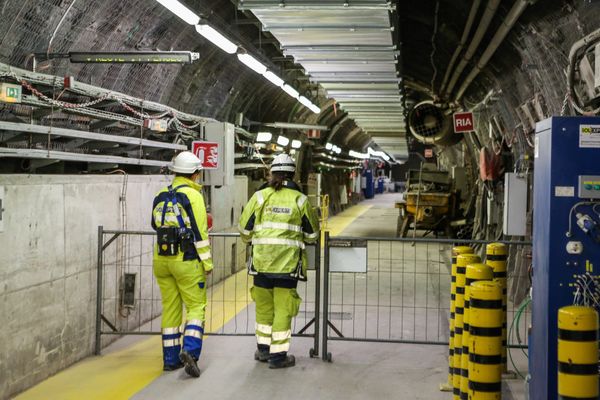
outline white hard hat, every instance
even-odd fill
[[[185,151],[178,154],[173,161],[168,167],[168,169],[176,173],[188,174],[192,174],[202,169],[201,161],[198,157],[191,152]]]
[[[271,165],[271,172],[295,172],[295,162],[287,153],[283,153],[276,156],[273,161]]]

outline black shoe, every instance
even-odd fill
[[[269,352],[265,352],[258,350],[256,350],[254,354],[254,359],[257,361],[263,362],[267,362],[269,359]]]
[[[179,363],[171,365],[164,365],[163,367],[163,371],[172,371],[177,370],[183,367],[185,365],[181,362],[179,362]]]
[[[277,369],[291,367],[295,366],[295,357],[292,355],[287,355],[283,360],[275,361],[269,360],[269,368],[272,369]]]
[[[185,372],[189,375],[193,377],[198,378],[200,375],[200,370],[198,366],[197,367],[197,362],[190,354],[183,350],[180,354],[180,359],[183,363],[185,366]]]

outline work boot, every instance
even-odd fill
[[[272,359],[274,358],[269,359],[269,368],[272,369],[277,369],[291,367],[295,366],[295,357],[292,355],[286,355],[285,358],[281,359]]]
[[[163,371],[173,371],[181,368],[185,365],[181,362],[180,362],[176,364],[166,365],[163,366]]]
[[[200,370],[197,364],[197,360],[196,360],[188,353],[186,351],[182,351],[180,354],[180,359],[183,363],[185,366],[185,372],[192,377],[198,378],[200,375]]]
[[[269,353],[268,351],[264,352],[265,351],[256,350],[254,354],[254,359],[257,361],[263,362],[267,362],[269,359]]]

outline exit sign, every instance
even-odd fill
[[[469,132],[474,131],[474,120],[472,112],[465,112],[461,113],[457,113],[453,114],[454,128],[455,133],[465,132]]]
[[[10,84],[6,83],[2,83],[0,86],[0,101],[8,103],[21,103],[22,87],[19,85]]]

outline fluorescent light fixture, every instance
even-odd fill
[[[333,151],[337,154],[340,154],[342,150],[337,146],[334,145],[333,147]]]
[[[239,54],[238,52],[237,56],[240,61],[251,69],[260,74],[265,74],[268,68],[264,65],[262,63],[252,56],[248,54]]]
[[[259,142],[270,142],[272,138],[272,133],[268,132],[258,132],[257,134],[256,141]]]
[[[210,26],[206,24],[196,25],[196,31],[205,38],[227,53],[229,54],[233,54],[237,52],[238,46],[232,42],[220,33]]]
[[[331,143],[326,143],[325,148],[328,150],[332,150],[333,146]]]
[[[369,154],[367,153],[360,153],[353,150],[350,150],[349,153],[349,155],[356,158],[365,159],[369,158]]]
[[[272,72],[270,71],[268,71],[263,74],[264,77],[276,86],[281,87],[284,85],[284,81]]]
[[[297,99],[299,96],[299,92],[289,85],[287,84],[285,84],[282,88],[284,91],[292,97]]]
[[[161,4],[169,10],[187,23],[191,25],[195,25],[199,23],[200,17],[180,2],[176,0],[157,0],[157,2]]]
[[[312,102],[310,100],[303,96],[300,96],[298,99],[299,102],[308,108],[312,105]]]
[[[320,107],[317,106],[313,104],[307,107],[314,113],[316,114],[320,114],[321,110]]]
[[[288,145],[290,140],[286,137],[284,136],[278,136],[277,140],[277,144],[278,144],[284,147]]]
[[[298,149],[302,146],[302,142],[299,140],[292,140],[291,145],[292,148],[294,149]]]

